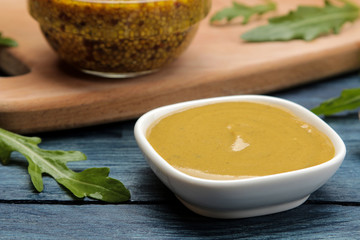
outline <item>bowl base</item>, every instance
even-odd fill
[[[253,217],[271,214],[289,210],[293,208],[297,207],[303,203],[308,199],[310,195],[307,195],[306,197],[293,201],[280,204],[267,206],[258,208],[238,210],[224,210],[204,208],[197,206],[195,206],[183,200],[177,196],[177,197],[187,208],[196,213],[203,216],[215,218],[229,219],[242,218]]]
[[[145,71],[138,72],[120,73],[104,72],[100,72],[91,70],[81,69],[81,71],[87,74],[103,77],[108,78],[132,78],[149,74],[153,73],[158,71],[158,69],[154,69]]]

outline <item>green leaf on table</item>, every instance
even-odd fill
[[[66,162],[86,160],[86,156],[82,153],[78,151],[45,150],[38,147],[42,139],[35,137],[26,137],[5,130],[0,128],[0,160],[3,164],[7,164],[10,160],[11,153],[15,151],[20,153],[25,156],[28,162],[28,171],[32,182],[37,191],[41,192],[43,189],[42,173],[48,174],[74,194],[77,198],[89,197],[100,200],[113,203],[125,201],[130,199],[130,193],[121,182],[115,179],[108,177],[109,173],[109,168],[93,168],[87,169],[81,172],[74,172],[66,166]]]
[[[266,3],[262,5],[250,6],[245,5],[241,3],[233,2],[233,3],[232,7],[225,8],[217,12],[211,17],[210,22],[211,23],[223,20],[224,18],[228,22],[238,17],[243,17],[243,19],[242,23],[245,24],[249,21],[251,16],[256,15],[256,14],[261,15],[265,13],[276,9],[276,4],[272,2],[268,1]]]
[[[0,33],[0,47],[14,47],[18,46],[17,42],[14,40],[10,38],[7,38],[3,37],[1,31]]]
[[[312,40],[322,35],[327,34],[332,32],[336,34],[340,32],[342,26],[347,22],[354,22],[359,16],[359,7],[347,1],[341,1],[343,2],[342,6],[337,6],[325,0],[325,6],[321,7],[311,6],[299,6],[296,11],[293,11],[284,16],[277,17],[269,19],[268,25],[261,26],[247,32],[242,35],[241,38],[249,42],[280,41],[286,41],[294,39],[302,39],[308,41]]]
[[[320,104],[320,105],[316,107],[311,110],[312,112],[318,115],[322,114],[325,115],[330,115],[343,111],[348,110],[352,110],[357,108],[360,107],[360,88],[355,88],[353,89],[349,89],[343,90],[340,96],[336,98],[330,99]]]

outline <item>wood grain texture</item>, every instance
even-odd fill
[[[0,205],[1,239],[125,239],[243,239],[357,239],[360,233],[360,207],[322,204],[306,204],[290,211],[268,216],[235,220],[220,220],[201,217],[190,212],[177,202],[173,204],[151,205],[125,205],[70,205],[4,204]]]
[[[265,93],[321,79],[325,77],[359,68],[360,44],[360,21],[347,25],[339,35],[326,36],[310,42],[299,41],[264,43],[244,43],[239,38],[241,33],[266,22],[265,18],[245,26],[210,27],[206,18],[202,23],[196,38],[188,50],[175,62],[156,74],[134,79],[114,80],[102,79],[82,74],[69,68],[59,61],[42,36],[37,23],[27,13],[25,0],[0,0],[0,12],[2,20],[1,29],[5,34],[18,40],[19,46],[9,52],[31,69],[30,73],[14,77],[0,77],[0,127],[23,133],[71,128],[134,118],[151,109],[163,105],[186,100],[225,95],[248,93]],[[320,4],[321,0],[295,1],[277,0],[280,8],[276,14],[284,13],[293,8],[299,3],[306,4]],[[214,0],[212,12],[231,4],[231,0]]]
[[[111,167],[110,176],[119,179],[130,189],[133,202],[166,202],[175,200],[172,194],[156,177],[149,168],[136,144],[133,133],[135,120],[127,121],[92,127],[38,134],[42,138],[43,142],[40,146],[45,149],[80,150],[88,156],[88,160],[68,163],[69,167],[76,171],[80,171],[90,167]],[[355,111],[350,114],[330,117],[325,118],[326,122],[343,138],[347,148],[347,154],[343,164],[335,175],[320,189],[310,196],[310,200],[337,202],[360,202],[360,156],[359,148],[360,144],[359,131],[360,133],[360,124]],[[44,176],[44,184],[45,188],[42,193],[37,193],[32,186],[27,171],[27,162],[18,154],[14,154],[9,166],[0,166],[0,201],[65,201],[70,202],[76,200],[66,190],[62,188],[50,177]],[[294,101],[308,108],[312,108],[327,99],[339,95],[343,88],[360,87],[360,78],[358,73],[348,75],[341,76],[326,81],[274,94],[273,95]],[[86,202],[91,201],[85,198]]]
[[[42,148],[49,149],[80,150],[86,153],[89,159],[85,161],[68,163],[73,170],[82,170],[89,167],[111,167],[110,175],[121,180],[131,190],[133,200],[120,204],[109,204],[87,199],[83,201],[75,199],[48,177],[44,180],[45,190],[41,193],[36,193],[30,183],[26,168],[28,164],[17,155],[13,155],[11,164],[7,166],[0,165],[0,239],[163,239],[318,239],[357,239],[360,234],[360,170],[360,126],[356,111],[324,119],[342,136],[347,148],[347,155],[342,165],[335,175],[321,188],[311,195],[310,199],[302,205],[292,210],[276,214],[261,217],[233,220],[220,220],[201,217],[187,210],[157,178],[151,171],[136,145],[133,135],[134,120],[71,130],[47,132],[38,135],[43,139]],[[342,89],[347,88],[360,87],[360,77],[358,73],[353,73],[336,77],[289,90],[277,92],[272,95],[294,101],[308,108],[312,108],[327,99],[339,95]]]

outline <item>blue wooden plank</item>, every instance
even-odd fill
[[[271,95],[287,99],[298,103],[309,109],[310,109],[321,103],[323,101],[327,99],[339,96],[343,89],[356,88],[360,88],[360,77],[358,72],[354,72],[326,79],[322,81],[314,83],[307,84],[286,90],[277,92],[272,94]]]
[[[0,239],[136,239],[201,239],[205,238],[212,239],[238,239],[242,238],[249,239],[357,239],[360,235],[360,207],[319,204],[307,204],[286,212],[261,217],[232,220],[226,220],[212,219],[199,216],[190,212],[177,202],[173,204],[127,205],[78,205],[16,204],[0,204]]]

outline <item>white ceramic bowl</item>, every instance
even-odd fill
[[[217,218],[240,218],[264,215],[287,210],[298,206],[307,200],[311,193],[319,188],[334,174],[341,164],[346,154],[346,149],[342,140],[335,131],[317,116],[305,108],[292,102],[278,98],[258,95],[241,95],[235,96],[212,98],[185,102],[158,108],[143,115],[137,122],[135,126],[135,137],[138,144],[153,171],[162,182],[171,190],[186,207],[201,215]],[[246,179],[232,180],[209,180],[190,176],[174,168],[161,157],[153,148],[146,138],[147,129],[155,122],[165,115],[186,108],[227,101],[247,101],[268,103],[284,107],[289,110],[327,135],[335,146],[335,157],[322,164],[307,168],[289,172]]]

